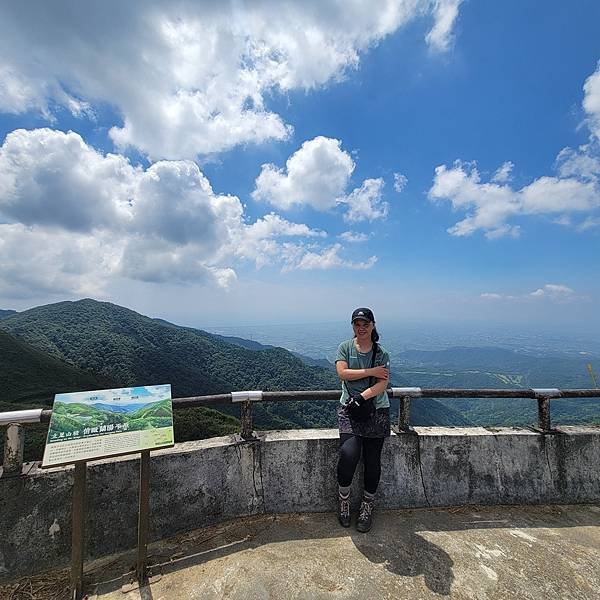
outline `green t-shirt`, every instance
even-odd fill
[[[336,356],[336,361],[345,361],[350,369],[367,369],[371,367],[372,353],[372,349],[366,353],[362,353],[357,350],[354,338],[343,342],[339,345]],[[340,404],[346,404],[349,398],[349,394],[360,393],[370,387],[370,380],[374,384],[377,380],[367,377],[365,378],[342,382],[342,394],[340,400]],[[375,361],[374,366],[384,366],[389,369],[390,361],[388,352],[382,346],[378,344],[378,349]],[[390,407],[389,399],[386,390],[374,398],[376,409]]]

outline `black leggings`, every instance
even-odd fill
[[[360,459],[362,449],[364,465],[364,490],[372,495],[376,492],[380,478],[381,472],[381,454],[384,441],[385,438],[372,438],[362,437],[351,434],[340,433],[340,450],[337,471],[338,484],[343,487],[350,486],[353,478],[356,467]]]

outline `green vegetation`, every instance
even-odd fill
[[[542,357],[530,355],[505,349],[488,347],[474,348],[455,347],[437,351],[406,351],[399,354],[400,370],[410,384],[427,388],[447,387],[464,388],[549,388],[572,389],[592,387],[586,365],[589,360],[587,356],[550,355]],[[443,399],[440,403],[458,413],[473,424],[487,426],[520,426],[537,425],[537,402],[531,399]],[[600,399],[563,399],[551,401],[551,415],[553,422],[566,425],[585,424],[600,424]]]
[[[77,367],[109,378],[118,386],[146,385],[171,383],[174,397],[220,393],[246,389],[280,390],[289,389],[336,389],[339,383],[334,373],[323,368],[308,366],[282,347],[255,351],[221,341],[203,331],[177,326],[158,320],[148,318],[123,307],[91,300],[84,300],[76,302],[65,302],[35,308],[12,316],[1,321],[1,328],[18,337],[37,349]]]
[[[7,402],[21,404],[33,402],[38,406],[51,406],[55,393],[64,392],[92,390],[112,387],[113,381],[108,377],[98,375],[81,369],[58,358],[46,354],[0,329],[0,402]]]
[[[95,430],[95,434],[117,430],[137,431],[146,429],[168,427],[172,422],[171,400],[162,400],[130,413],[115,412],[81,403],[66,403],[58,401],[54,403],[51,436],[65,434],[78,438],[84,437],[86,430]]]

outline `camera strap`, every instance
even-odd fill
[[[376,354],[377,354],[379,348],[377,342],[373,342],[372,345],[372,354],[370,368],[372,369],[375,365]],[[349,399],[351,395],[345,380],[344,379],[343,384],[349,397]],[[371,387],[372,383],[372,381],[374,378],[370,376],[369,379],[369,386],[367,387]]]

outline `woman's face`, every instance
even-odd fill
[[[352,324],[355,335],[359,340],[364,339],[370,339],[371,333],[373,329],[374,323],[360,319],[356,319]]]

